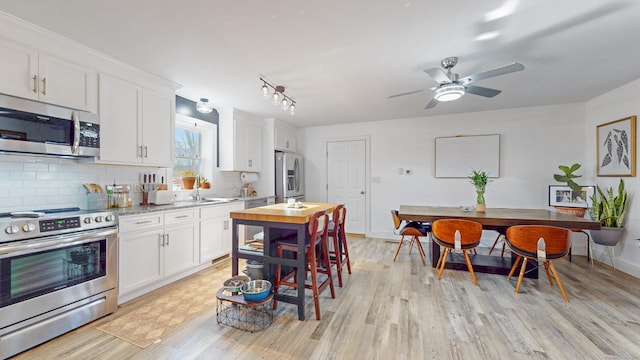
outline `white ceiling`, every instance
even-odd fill
[[[505,0],[411,1],[381,0],[243,0],[110,0],[0,0],[0,10],[9,13],[180,84],[179,95],[195,100],[207,96],[216,107],[233,106],[262,117],[276,117],[299,127],[389,119],[585,101],[640,77],[640,2],[588,0]],[[389,99],[390,95],[437,85],[421,70],[439,66],[440,60],[449,56],[460,57],[455,70],[461,77],[516,61],[526,66],[523,71],[477,82],[479,86],[499,89],[504,92],[492,99],[468,94],[458,101],[440,104],[433,109],[423,110],[432,95],[430,91]],[[277,85],[286,86],[286,93],[297,101],[296,116],[291,116],[262,99],[260,75]],[[496,39],[484,42],[473,39],[490,26],[501,31]],[[484,19],[493,9],[514,9],[510,15],[488,22]]]

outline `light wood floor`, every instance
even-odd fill
[[[18,359],[364,359],[640,359],[640,280],[603,266],[589,267],[585,257],[573,256],[573,263],[562,259],[556,265],[571,302],[565,303],[557,287],[550,287],[543,272],[539,280],[525,279],[518,295],[514,294],[515,281],[498,275],[478,274],[479,287],[473,286],[470,275],[464,271],[446,270],[440,282],[431,266],[423,267],[415,251],[410,256],[404,248],[396,263],[392,260],[397,244],[382,240],[351,236],[349,244],[353,259],[353,274],[345,276],[345,288],[336,287],[337,297],[332,300],[326,291],[321,295],[322,321],[316,321],[311,300],[306,312],[310,320],[298,321],[295,305],[279,305],[272,327],[253,334],[216,324],[215,308],[210,310],[180,328],[157,344],[142,349],[95,329],[98,325],[127,313],[162,295],[167,289],[162,289],[125,304],[115,313],[19,355]],[[211,277],[212,286],[218,287],[231,274],[228,262],[194,275]]]

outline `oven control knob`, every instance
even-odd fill
[[[109,222],[114,221],[114,217],[115,219],[114,215],[106,215],[105,220],[107,222]]]
[[[14,225],[10,225],[5,228],[5,232],[8,234],[15,234],[19,232],[20,230],[18,226]]]
[[[88,217],[84,218],[84,223],[87,224],[88,224],[92,223],[92,219],[91,217]]]
[[[101,216],[96,216],[95,221],[98,222],[98,223],[103,221],[103,217]]]
[[[24,232],[31,232],[35,230],[36,228],[34,224],[32,223],[26,223],[28,224],[24,224],[22,228]]]

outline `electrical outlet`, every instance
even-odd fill
[[[413,174],[413,170],[411,169],[406,169],[405,172],[406,175],[411,175]]]

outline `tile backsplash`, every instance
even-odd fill
[[[172,170],[165,168],[149,168],[134,166],[126,166],[100,165],[73,159],[19,155],[0,154],[0,212],[75,207],[87,209],[87,193],[81,184],[88,183],[98,183],[104,188],[112,183],[131,185],[134,190],[132,194],[133,205],[141,202],[141,194],[137,186],[141,182],[142,174],[156,174],[156,180],[163,176],[167,179],[167,174]],[[237,196],[242,186],[238,172],[221,172],[215,171],[213,178],[211,190],[199,190],[204,194],[209,194],[217,196]],[[177,193],[178,197],[186,198],[190,197],[190,191],[185,190]]]

